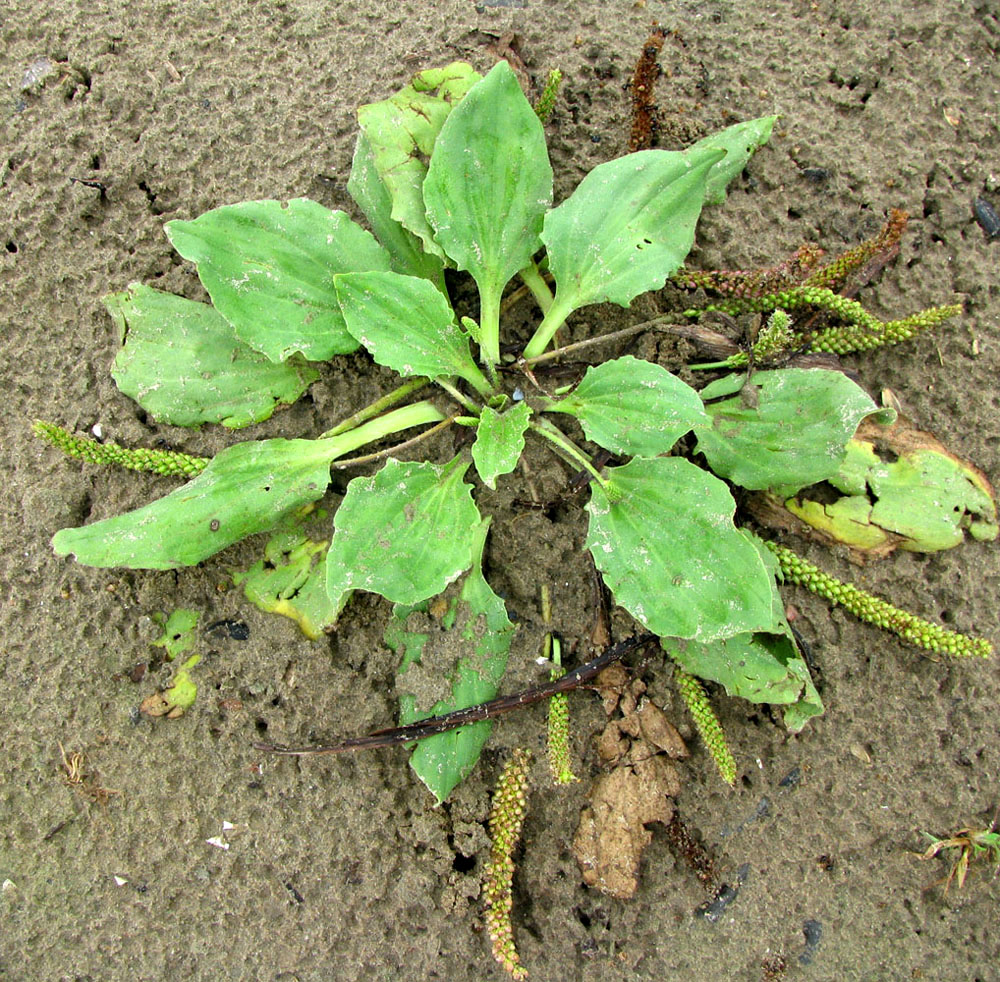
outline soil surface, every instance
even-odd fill
[[[774,135],[724,204],[705,213],[692,264],[734,268],[775,263],[809,240],[835,252],[875,232],[893,206],[913,215],[899,258],[861,298],[883,318],[960,298],[966,314],[933,337],[850,362],[873,393],[890,387],[914,420],[1000,480],[998,249],[973,218],[977,196],[1000,208],[1000,9],[995,2],[542,3],[537,0],[338,2],[106,4],[9,0],[0,19],[0,294],[3,298],[2,537],[3,772],[0,798],[0,978],[14,980],[338,980],[503,978],[488,953],[479,900],[490,789],[513,746],[543,750],[543,706],[500,721],[476,772],[438,809],[399,750],[295,761],[262,756],[252,742],[330,740],[394,723],[394,659],[380,643],[389,606],[367,595],[354,601],[331,638],[311,644],[290,621],[258,612],[231,583],[230,570],[251,564],[261,542],[243,543],[197,568],[168,573],[90,570],[51,554],[53,532],[138,506],[174,487],[170,480],[96,469],[66,460],[31,436],[34,418],[130,444],[214,453],[234,435],[158,426],[116,389],[108,371],[119,342],[100,297],[136,281],[202,299],[193,269],[170,250],[162,223],[240,200],[305,196],[354,212],[345,188],[355,138],[354,107],[395,92],[416,70],[465,58],[484,71],[512,44],[532,86],[558,66],[567,80],[547,127],[559,199],[594,165],[627,152],[630,97],[625,86],[654,19],[669,31],[659,57],[660,146],[679,147],[731,121],[780,112]],[[947,861],[918,862],[927,833],[988,826],[1000,799],[1000,747],[996,711],[1000,663],[951,663],[927,657],[793,590],[827,712],[792,738],[768,710],[712,693],[742,774],[734,791],[722,784],[659,660],[638,665],[651,694],[690,740],[677,807],[685,827],[713,853],[720,876],[706,889],[656,825],[635,899],[623,903],[584,887],[569,847],[599,761],[593,746],[604,712],[593,693],[573,696],[573,757],[582,783],[557,791],[540,760],[516,880],[514,927],[523,959],[535,980],[1000,979],[1000,880],[976,863],[963,890],[942,891]],[[590,629],[592,595],[578,507],[495,522],[487,573],[521,623],[505,691],[537,682],[538,583],[551,583],[558,627],[570,646]],[[803,546],[810,558],[953,628],[997,637],[1000,555],[995,544],[970,544],[939,555],[901,555],[858,572],[839,555]],[[197,703],[180,721],[140,717],[138,703],[172,677],[169,665],[136,677],[157,656],[155,615],[182,607],[199,611]],[[243,435],[315,435],[391,382],[358,354],[329,367],[305,401]],[[571,323],[574,338],[667,309],[669,297],[650,295],[632,311],[587,309]],[[714,922],[696,912],[725,882],[739,891]],[[567,474],[558,466],[537,475],[544,494],[559,494]],[[83,755],[83,783],[71,784],[60,751]]]

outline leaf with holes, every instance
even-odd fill
[[[584,305],[610,301],[627,307],[638,294],[663,287],[667,277],[679,267],[693,245],[695,226],[702,207],[709,170],[726,155],[723,150],[710,148],[680,153],[657,150],[640,151],[600,165],[591,170],[568,199],[546,215],[541,237],[548,252],[549,266],[557,285],[554,307],[563,316]]]
[[[689,147],[688,151],[709,148],[723,148],[727,155],[712,167],[706,183],[705,204],[718,204],[725,200],[727,185],[743,172],[751,156],[769,140],[777,116],[767,116],[736,124],[716,133],[711,134]]]
[[[416,606],[397,605],[385,636],[386,644],[402,658],[396,680],[400,696],[400,725],[405,724],[493,700],[505,671],[515,627],[508,618],[503,601],[494,593],[482,575],[482,551],[488,525],[488,520],[474,534],[473,565],[460,587],[455,583],[433,606],[425,602]],[[411,754],[410,765],[440,804],[473,768],[492,729],[492,721],[485,720],[420,740]],[[415,690],[425,685],[433,690],[445,693],[423,707]]]

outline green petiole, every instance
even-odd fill
[[[339,435],[378,415],[393,405],[415,392],[427,386],[431,380],[420,377],[411,380],[391,391],[379,399],[355,413],[321,435],[318,439],[323,439]]]
[[[532,262],[519,271],[519,276],[530,291],[544,314],[548,312],[554,301],[553,294],[541,273],[536,263]]]
[[[417,426],[444,421],[447,417],[430,402],[425,400],[393,411],[355,427],[347,432],[331,437],[322,438],[335,445],[338,457],[397,432]]]
[[[608,490],[607,482],[582,451],[553,424],[543,418],[538,418],[529,424],[529,428],[549,441],[574,463],[579,465],[593,477],[603,489]]]
[[[558,296],[556,296],[528,344],[524,349],[523,358],[527,360],[538,357],[542,355],[555,334],[575,308],[564,302],[560,303]]]

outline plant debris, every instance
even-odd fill
[[[598,751],[602,761],[613,769],[597,778],[589,794],[589,803],[583,810],[572,847],[585,884],[620,899],[628,899],[636,893],[641,854],[653,838],[646,826],[656,821],[667,826],[674,817],[674,800],[682,787],[674,760],[687,756],[687,750],[679,734],[660,709],[645,696],[645,684],[639,679],[629,681],[627,671],[620,665],[614,665],[600,674],[597,686],[609,714],[620,710],[621,717],[610,720],[598,740]]]

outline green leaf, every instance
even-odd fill
[[[483,522],[475,535],[473,567],[460,587],[452,585],[442,599],[447,603],[444,616],[430,616],[426,602],[417,607],[397,605],[385,636],[386,644],[402,657],[396,684],[400,694],[400,725],[404,725],[424,718],[475,705],[494,699],[505,670],[515,626],[509,621],[503,602],[491,589],[482,574],[482,549],[488,522]],[[420,740],[411,754],[411,767],[440,803],[471,772],[492,729],[492,721],[482,721]],[[424,708],[415,692],[426,688],[433,692],[444,688],[447,693]]]
[[[379,594],[396,603],[413,604],[438,594],[472,564],[473,533],[482,521],[471,495],[471,487],[461,480],[469,464],[460,464],[457,458],[446,465],[390,460],[374,476],[353,478],[335,517],[335,531],[328,555],[327,593],[336,604],[347,590],[359,589]]]
[[[547,406],[547,411],[567,413],[579,419],[588,438],[614,453],[654,456],[667,452],[679,438],[697,425],[709,422],[697,392],[661,366],[628,355],[588,369],[582,381],[570,395]]]
[[[193,610],[181,608],[173,611],[168,617],[161,614],[153,614],[153,621],[163,625],[163,632],[159,638],[151,642],[151,645],[165,648],[165,656],[167,660],[172,660],[192,648],[197,642],[195,631],[199,617],[199,613]]]
[[[590,523],[587,544],[616,601],[653,632],[663,637],[691,638],[705,642],[750,631],[772,629],[775,583],[752,540],[732,523],[736,505],[725,484],[681,457],[638,458],[624,466],[609,469],[608,487],[593,486],[589,505]]]
[[[431,281],[443,291],[443,263],[438,256],[425,251],[419,238],[392,217],[392,198],[386,183],[378,172],[370,142],[362,131],[358,137],[347,189],[366,217],[379,241],[388,250],[392,270],[399,273],[422,277]]]
[[[799,732],[810,717],[823,713],[822,703],[810,676],[808,669],[786,627],[783,634],[771,633],[742,634],[708,643],[665,640],[665,648],[686,672],[724,685],[729,695],[743,698],[751,702],[786,706],[785,724],[793,732]]]
[[[768,142],[777,116],[767,116],[739,123],[706,137],[692,145],[688,150],[699,150],[707,148],[721,148],[726,150],[726,156],[711,169],[708,176],[705,195],[705,204],[718,204],[725,200],[727,184],[745,169],[747,163],[756,150]]]
[[[459,327],[447,299],[427,280],[391,272],[339,274],[335,279],[337,294],[348,330],[369,352],[377,363],[392,368],[403,376],[426,376],[432,378],[457,375],[467,380],[480,391],[489,391],[490,387],[472,357],[467,336]]]
[[[541,237],[548,251],[549,268],[558,284],[554,306],[564,316],[583,305],[609,301],[627,307],[638,294],[663,287],[667,277],[677,269],[693,245],[695,225],[701,212],[709,171],[725,155],[723,150],[705,149],[681,153],[658,150],[639,151],[597,166],[591,170],[568,199],[547,214]]]
[[[277,363],[300,351],[309,360],[323,360],[357,349],[357,344],[345,328],[331,279],[336,273],[389,269],[389,256],[370,234],[339,211],[332,212],[307,198],[287,201],[254,201],[214,209],[191,221],[171,221],[165,229],[176,250],[186,259],[198,264],[198,275],[218,311],[230,322],[241,340]]]
[[[696,428],[697,447],[715,473],[751,490],[774,489],[787,496],[806,486],[835,475],[861,419],[879,410],[868,395],[843,373],[816,369],[783,369],[753,373],[749,398],[744,386],[746,375],[728,375],[700,391],[713,425]]]
[[[510,66],[502,60],[469,92],[448,117],[435,144],[423,189],[428,219],[435,230],[436,240],[460,269],[470,272],[476,281],[485,305],[498,300],[504,286],[540,247],[539,236],[544,215],[552,201],[552,177],[542,124],[524,95]]]
[[[239,341],[230,323],[210,306],[136,284],[130,284],[129,292],[110,295],[103,300],[125,343],[114,362],[112,373],[121,391],[135,400],[158,421],[180,426],[196,426],[203,423],[218,423],[231,428],[243,427],[269,418],[278,405],[293,403],[319,375],[311,366],[291,361],[277,365]]]
[[[529,422],[531,408],[522,401],[501,414],[487,406],[482,411],[476,433],[476,439],[471,451],[479,476],[489,488],[494,489],[496,477],[511,472],[516,466],[524,448],[524,434]]]
[[[326,591],[327,569],[327,540],[312,540],[302,527],[302,515],[291,518],[287,525],[269,538],[264,548],[264,558],[245,571],[232,570],[233,585],[242,586],[246,598],[261,610],[286,616],[296,622],[306,637],[316,641],[328,630],[334,626],[350,594],[346,595],[337,603],[332,603]],[[316,513],[317,518],[325,517],[326,512],[321,509]],[[308,506],[303,510],[312,512],[313,506]]]
[[[434,239],[434,233],[427,219],[422,189],[427,170],[427,163],[442,127],[453,107],[482,76],[465,62],[456,62],[444,68],[427,70],[416,74],[410,84],[389,99],[360,107],[357,114],[360,127],[371,148],[374,166],[391,200],[390,217],[422,240],[424,251],[444,258],[444,252]]]
[[[63,529],[53,537],[53,548],[58,555],[74,554],[79,562],[89,566],[165,569],[194,565],[248,535],[275,527],[290,512],[323,496],[329,481],[329,464],[340,453],[341,443],[336,438],[325,440],[291,440],[277,439],[239,443],[220,452],[195,479],[168,495],[141,508],[79,528]]]
[[[882,449],[893,460],[883,461],[870,441],[852,438],[838,473],[829,478],[829,483],[848,494],[832,502],[790,498],[784,505],[791,513],[840,541],[861,550],[902,548],[909,551],[934,552],[961,544],[966,528],[975,539],[990,540],[997,538],[996,508],[988,482],[975,468],[953,455],[926,434],[900,427],[900,434],[910,439],[894,439],[895,430],[890,430]]]

